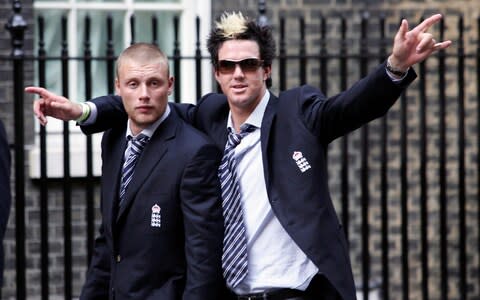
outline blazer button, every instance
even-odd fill
[[[121,257],[122,256],[118,255],[116,257],[116,261],[118,264],[121,260]]]

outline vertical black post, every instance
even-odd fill
[[[40,125],[40,205],[41,240],[41,300],[47,300],[49,296],[49,264],[48,260],[49,256],[48,231],[48,207],[47,160],[46,128]],[[44,46],[44,19],[41,15],[38,19],[39,46],[38,57],[39,86],[46,86],[46,54]]]
[[[174,67],[173,66],[174,71],[174,75],[177,79],[181,78],[180,62],[181,58],[179,37],[179,17],[175,15],[174,20],[174,47],[173,51]],[[181,89],[180,80],[175,80],[174,85],[174,101],[178,104],[181,100]]]
[[[463,34],[464,32],[463,16],[460,16],[458,27],[459,34],[458,43],[458,51],[457,55],[458,63],[458,127],[458,172],[459,176],[458,180],[459,216],[459,280],[460,299],[465,300],[467,296],[466,273],[466,220],[466,211],[465,207],[466,203],[465,180],[465,110],[464,106],[465,96],[465,77],[464,79],[465,67],[464,38]]]
[[[5,27],[10,32],[12,49],[11,56],[13,59],[13,71],[14,87],[13,91],[14,97],[14,135],[15,141],[14,145],[15,169],[15,217],[16,259],[16,293],[17,299],[26,299],[26,274],[25,237],[25,171],[24,164],[25,160],[24,139],[24,95],[23,91],[24,87],[24,52],[23,48],[24,40],[24,32],[27,27],[26,23],[21,14],[21,4],[19,0],[14,0],[13,5],[13,14],[9,19]]]
[[[257,23],[262,26],[264,26],[268,25],[268,19],[266,15],[266,1],[264,0],[259,0],[258,2],[258,6],[259,16],[257,20]]]
[[[322,92],[326,95],[328,95],[328,83],[327,66],[328,60],[326,29],[326,17],[321,16],[320,19],[320,31],[321,35],[320,40],[320,88]]]
[[[300,44],[299,53],[300,81],[300,85],[302,85],[306,84],[306,67],[307,63],[306,52],[305,29],[305,21],[303,17],[302,16],[299,20],[300,30]]]
[[[280,91],[282,91],[286,89],[286,62],[285,31],[285,18],[281,16],[280,21],[280,31],[279,36],[280,34],[279,43],[279,85]]]
[[[113,18],[111,14],[108,14],[107,19],[107,42],[106,57],[107,79],[107,94],[114,94],[114,77],[115,79],[114,70],[115,58],[114,54],[113,37]]]
[[[87,257],[88,265],[90,265],[91,259],[93,252],[95,231],[95,227],[94,189],[93,166],[93,144],[91,135],[86,135],[86,172],[87,170],[86,179],[86,212],[87,234]],[[92,58],[90,36],[90,29],[91,19],[88,14],[85,18],[85,29],[84,52],[85,92],[85,99],[91,99],[92,95]]]
[[[197,15],[196,20],[196,40],[195,59],[196,81],[196,99],[200,99],[202,95],[202,75],[201,77],[202,71],[202,64],[201,66],[202,60],[201,48],[200,35],[200,19]]]
[[[381,120],[381,170],[380,181],[381,189],[380,193],[381,219],[381,246],[382,252],[381,256],[382,266],[382,300],[389,300],[389,260],[388,231],[388,152],[388,115],[385,115]],[[380,63],[384,62],[386,58],[386,50],[387,44],[385,34],[385,16],[383,15],[379,19],[380,41],[380,49],[379,53]]]
[[[64,207],[63,215],[64,233],[64,299],[71,299],[72,295],[72,257],[71,212],[71,201],[72,193],[70,167],[70,150],[69,127],[68,120],[63,123],[63,162],[64,172],[63,185]],[[62,87],[62,95],[68,98],[69,94],[69,69],[68,65],[69,59],[68,55],[67,26],[67,16],[62,16],[62,45],[61,49]]]
[[[152,44],[157,45],[158,45],[158,19],[156,15],[154,14],[153,14],[151,19],[152,27]]]
[[[131,45],[135,43],[136,38],[135,33],[135,16],[136,15],[132,14],[129,19],[130,23],[131,37],[131,41],[130,43]]]
[[[428,284],[429,280],[428,255],[428,194],[427,171],[427,163],[428,159],[427,154],[427,113],[426,111],[427,107],[426,84],[426,62],[422,61],[419,65],[419,95],[420,107],[419,111],[420,123],[420,168],[419,172],[420,180],[420,212],[421,216],[420,220],[421,224],[421,261],[422,279],[421,283],[422,289],[422,300],[429,300],[429,295]],[[422,22],[423,18],[419,21]]]
[[[404,300],[409,300],[409,277],[408,273],[409,267],[409,253],[408,230],[408,176],[407,172],[408,156],[408,130],[407,119],[408,105],[406,92],[404,92],[401,97],[400,110],[400,164],[400,187],[401,193],[400,197],[401,209],[401,260],[402,264],[401,269],[403,296]]]
[[[369,149],[368,145],[369,135],[369,127],[366,123],[361,130],[361,195],[362,235],[362,284],[363,300],[369,300],[369,294],[370,263],[369,246],[369,206],[370,202],[369,183],[369,165],[368,155]],[[361,26],[360,62],[360,75],[362,78],[366,76],[368,71],[368,22],[369,16],[367,12],[362,15]]]
[[[349,161],[348,157],[349,147],[348,145],[349,141],[348,134],[342,137],[341,146],[342,150],[341,167],[341,192],[342,214],[342,221],[347,240],[348,242],[349,234]],[[341,16],[341,29],[340,61],[340,88],[342,91],[347,89],[347,42],[346,38],[347,26],[345,16]]]
[[[448,233],[447,226],[447,196],[446,191],[447,187],[446,178],[446,109],[446,87],[445,72],[446,68],[445,59],[446,57],[444,49],[438,52],[438,67],[439,107],[439,156],[439,180],[440,190],[439,198],[440,212],[439,216],[440,220],[440,245],[441,287],[441,300],[448,300],[448,276],[447,237]],[[444,19],[442,19],[440,23],[440,40],[443,40],[444,32]]]
[[[477,17],[477,37],[476,62],[476,76],[477,82],[476,80],[477,98],[477,119],[480,119],[480,17]],[[476,168],[477,166],[477,199],[480,199],[480,155],[477,155]],[[476,139],[477,149],[480,149],[480,122],[477,122],[477,129],[476,127],[477,134]],[[477,205],[477,232],[480,232],[480,205]],[[477,238],[477,253],[480,253],[480,233]],[[477,286],[480,286],[480,275],[477,271]],[[477,266],[477,270],[480,269],[480,261]]]

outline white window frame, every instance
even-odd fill
[[[62,9],[68,11],[68,32],[69,56],[82,56],[76,53],[79,41],[75,36],[78,9],[90,9],[110,11],[119,10],[125,11],[124,24],[125,43],[124,47],[128,47],[131,39],[129,18],[136,11],[147,11],[158,10],[179,12],[180,30],[179,34],[181,55],[194,57],[195,52],[196,32],[195,21],[197,16],[201,17],[200,37],[202,56],[208,56],[205,43],[211,24],[211,0],[182,0],[178,3],[163,3],[149,2],[137,3],[133,0],[125,0],[121,2],[77,2],[70,0],[61,2],[47,1],[34,1],[33,6],[35,10],[56,9]],[[60,178],[64,176],[63,165],[60,160],[63,155],[63,140],[62,136],[63,122],[52,118],[48,118],[47,133],[47,177],[52,178]],[[69,124],[70,132],[70,177],[86,177],[86,138],[72,120]],[[194,65],[194,60],[183,60],[181,67],[181,101],[187,103],[196,103],[196,97]],[[40,178],[40,145],[38,133],[40,125],[36,122],[36,133],[35,143],[29,151],[29,174],[31,178]],[[93,134],[93,172],[95,176],[101,176],[101,134]],[[212,69],[208,60],[202,60],[202,95],[212,89]],[[75,101],[84,99],[77,99],[77,64],[72,62],[69,66],[69,81],[70,100]]]

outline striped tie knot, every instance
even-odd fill
[[[256,127],[250,124],[244,123],[240,128],[240,133],[234,133],[232,128],[229,128],[228,143],[229,146],[230,144],[230,147],[234,148],[240,143],[241,139],[247,135],[248,134],[254,131]]]
[[[121,183],[119,197],[120,201],[119,202],[119,206],[123,205],[124,198],[128,185],[133,177],[134,169],[139,157],[146,145],[149,140],[149,137],[143,134],[141,134],[134,138],[132,136],[128,136],[127,138],[129,142],[127,149],[127,151],[129,154],[125,161],[123,165]]]
[[[219,176],[221,184],[222,196],[222,204],[225,226],[222,261],[222,266],[225,278],[227,282],[231,287],[235,287],[244,279],[248,272],[247,263],[247,244],[245,227],[243,221],[243,214],[240,189],[236,173],[236,163],[233,150],[247,134],[255,130],[255,126],[248,124],[243,124],[240,129],[240,133],[234,133],[229,127],[229,134],[223,157],[219,169]]]
[[[138,137],[134,138],[130,136],[128,137],[130,141],[130,150],[132,154],[136,155],[140,155],[143,150],[149,139],[149,137],[145,135],[141,134]]]

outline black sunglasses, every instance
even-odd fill
[[[232,73],[234,72],[237,64],[238,64],[243,72],[251,72],[255,71],[260,67],[263,65],[263,60],[262,60],[255,58],[248,58],[241,60],[237,61],[229,60],[220,60],[218,63],[218,71],[221,73],[226,73],[224,74]]]

